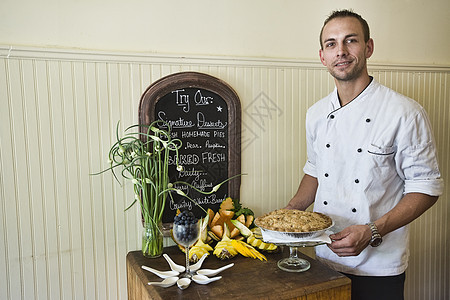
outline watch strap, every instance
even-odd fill
[[[380,245],[382,241],[382,238],[379,232],[377,227],[373,222],[366,223],[366,225],[368,225],[371,230],[372,234],[371,239],[369,243],[372,247],[376,247]]]

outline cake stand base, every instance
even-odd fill
[[[298,257],[298,247],[296,246],[289,246],[290,252],[290,257],[279,260],[277,264],[280,269],[284,271],[291,272],[302,272],[307,271],[310,267],[310,263],[306,260]]]

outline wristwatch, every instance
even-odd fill
[[[372,234],[371,241],[370,239],[369,245],[373,246],[371,247],[376,247],[380,245],[382,242],[382,238],[378,231],[378,229],[374,223],[372,222],[365,224],[368,225],[371,230]]]

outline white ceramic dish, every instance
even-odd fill
[[[195,272],[201,268],[202,264],[206,258],[206,257],[210,254],[206,253],[199,259],[199,261],[194,264],[190,266],[190,270],[191,272]]]
[[[158,282],[148,282],[148,285],[151,285],[163,287],[168,287],[172,286],[178,281],[178,277],[168,277],[163,280],[164,281]]]
[[[160,277],[160,278],[177,277],[180,273],[177,271],[160,271],[146,266],[142,266],[142,270],[143,269],[152,273]]]
[[[165,258],[169,265],[172,271],[175,271],[181,273],[185,271],[185,266],[183,266],[179,265],[172,261],[172,260],[165,252],[163,255],[164,259]]]
[[[197,271],[197,274],[201,275],[210,276],[214,276],[225,270],[234,266],[234,263],[232,263],[217,269],[202,269]]]
[[[189,287],[190,283],[191,283],[191,279],[187,278],[181,278],[177,280],[177,286],[182,290],[183,290]]]
[[[221,276],[219,276],[211,278],[210,278],[204,275],[194,275],[192,278],[192,280],[198,284],[208,284],[215,281],[219,280],[223,277]]]

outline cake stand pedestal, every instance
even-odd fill
[[[325,244],[324,242],[297,242],[293,243],[277,243],[278,246],[288,246],[290,250],[290,256],[286,258],[281,259],[276,263],[281,270],[289,272],[302,272],[306,271],[310,268],[310,264],[308,260],[299,257],[298,252],[300,247],[313,247],[318,245]]]

